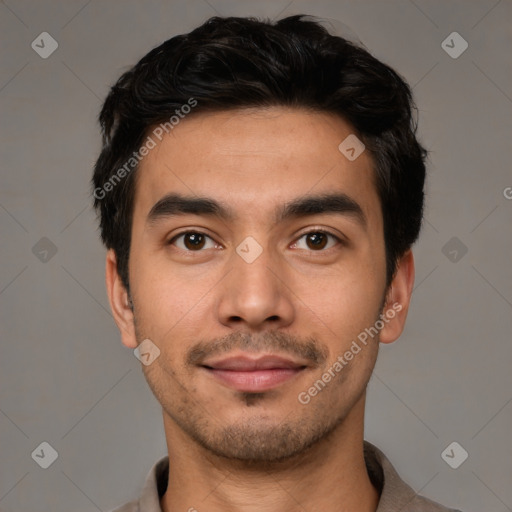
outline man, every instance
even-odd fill
[[[189,34],[174,37],[151,51],[112,87],[100,115],[104,144],[93,175],[95,206],[99,212],[102,238],[107,247],[106,282],[111,307],[124,344],[137,352],[148,384],[162,407],[168,454],[152,468],[140,499],[117,509],[121,511],[325,511],[332,512],[445,511],[449,510],[419,496],[400,478],[382,452],[363,440],[365,391],[376,361],[379,343],[391,343],[400,336],[405,323],[415,276],[411,245],[417,240],[422,217],[426,151],[416,139],[411,90],[398,74],[359,47],[329,33],[319,24],[302,16],[293,16],[274,23],[242,18],[212,18]]]

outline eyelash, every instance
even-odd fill
[[[294,243],[295,244],[301,239],[310,234],[323,234],[331,237],[335,239],[338,244],[343,245],[344,241],[338,236],[330,232],[323,229],[313,229],[303,233],[298,237]],[[180,237],[184,235],[191,234],[195,234],[202,235],[212,240],[214,239],[204,232],[192,230],[184,231],[177,234],[170,239],[167,243],[167,245],[173,245],[176,240]],[[201,249],[196,251],[186,249],[182,249],[178,248],[178,250],[188,253],[201,252],[205,251]],[[308,250],[308,252],[316,252],[320,253],[329,251],[335,247],[331,247],[327,249],[323,249],[316,251],[312,250]]]

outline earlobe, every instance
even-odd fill
[[[414,267],[414,258],[410,248],[400,259],[397,264],[397,268],[388,292],[385,305],[382,312],[385,318],[385,327],[381,330],[379,341],[382,343],[391,343],[396,340],[400,336],[404,329],[413,289],[415,272]]]
[[[111,309],[116,323],[120,331],[123,344],[130,348],[136,348],[137,344],[135,332],[134,318],[131,301],[128,293],[118,273],[117,266],[117,259],[114,251],[111,249],[107,251],[106,262],[106,287]]]

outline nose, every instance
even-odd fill
[[[219,284],[219,296],[217,306],[217,312],[220,323],[236,330],[249,330],[253,332],[282,328],[291,324],[294,319],[295,312],[292,300],[293,294],[289,285],[286,281],[286,269],[281,267],[276,261],[272,261],[271,253],[265,249],[258,258],[250,263],[234,252],[230,262],[230,271],[227,275]]]

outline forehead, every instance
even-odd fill
[[[134,217],[147,215],[153,206],[165,195],[174,192],[189,196],[211,197],[228,204],[240,213],[246,212],[254,220],[268,213],[273,215],[277,205],[307,194],[323,194],[339,191],[358,199],[367,216],[372,217],[372,203],[378,202],[374,183],[373,162],[366,150],[352,162],[337,147],[354,132],[350,125],[337,115],[278,107],[266,109],[249,109],[194,115],[184,119],[164,136],[141,162],[137,173]]]

